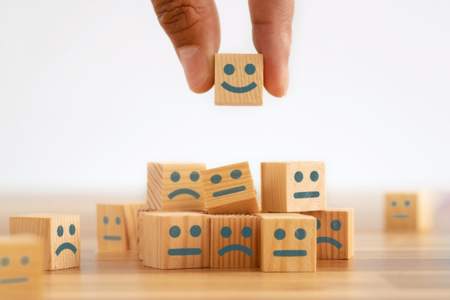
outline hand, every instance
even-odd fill
[[[185,73],[189,85],[192,91],[200,93],[208,90],[214,85],[214,54],[218,51],[220,43],[220,28],[218,15],[214,0],[151,0],[161,25],[171,40],[174,46]],[[264,84],[269,93],[280,98],[285,94],[288,84],[288,64],[291,41],[291,34],[294,0],[249,0],[249,6],[253,29],[253,40],[256,50],[264,56]]]

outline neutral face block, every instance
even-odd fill
[[[15,216],[10,218],[10,234],[31,234],[36,236],[44,243],[44,268],[48,270],[54,270],[71,268],[80,266],[80,217],[77,215],[34,215]]]
[[[244,162],[211,169],[203,170],[202,175],[204,181],[206,210],[210,213],[217,214],[238,214],[253,213],[258,210],[257,201],[249,166],[247,162]]]
[[[125,252],[128,250],[128,240],[125,222],[124,206],[120,204],[115,205],[111,204],[97,204],[97,234],[98,250],[100,253]]]
[[[317,219],[317,253],[318,259],[350,259],[354,253],[353,240],[354,232],[353,209],[330,209],[323,211],[305,212],[305,214],[313,216]]]
[[[209,244],[210,240],[209,229],[209,220],[207,216],[201,213],[187,212],[145,212],[143,215],[142,251],[143,263],[146,266],[161,269],[177,269],[200,268],[205,268],[209,266]]]
[[[210,253],[210,268],[254,268],[259,266],[259,217],[252,215],[209,215],[211,232]]]
[[[147,164],[147,188],[148,202],[150,210],[177,211],[201,211],[204,209],[203,188],[203,184],[201,176],[201,171],[207,167],[203,164],[191,163],[187,164],[175,163],[152,163]]]
[[[36,237],[16,235],[14,236],[4,236],[0,237],[0,294],[2,299],[42,299],[42,282],[41,282],[43,270],[43,254],[42,243]]]
[[[324,210],[326,206],[325,166],[323,162],[269,162],[261,163],[262,208],[263,212],[298,212]]]
[[[262,105],[263,82],[263,56],[260,54],[215,54],[215,105],[241,106],[245,105],[249,106]]]
[[[260,267],[263,272],[316,272],[316,218],[309,216],[289,213],[285,214],[275,213],[264,213],[259,214],[261,225],[261,258]]]

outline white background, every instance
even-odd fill
[[[149,2],[142,0],[114,1],[110,0],[50,1],[1,0],[0,5],[0,193],[1,201],[12,205],[13,199],[30,199],[37,207],[49,199],[64,208],[64,197],[78,195],[76,203],[95,202],[95,194],[105,198],[144,199],[146,179],[146,162],[152,160],[177,161],[203,161],[212,166],[243,160],[250,161],[257,186],[259,181],[259,162],[265,160],[324,160],[327,164],[327,178],[331,203],[336,206],[349,205],[360,209],[361,216],[372,216],[372,223],[364,227],[380,228],[381,194],[388,189],[410,189],[427,188],[446,191],[450,182],[450,54],[450,1],[377,0],[296,1],[290,87],[287,96],[281,100],[265,95],[263,108],[229,108],[213,106],[213,92],[200,95],[190,92],[172,47],[160,28]],[[218,0],[222,29],[221,52],[254,52],[247,2],[240,0]]]

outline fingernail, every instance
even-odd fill
[[[184,70],[188,83],[190,87],[193,91],[197,91],[201,90],[205,83],[207,79],[205,68],[207,71],[207,63],[206,58],[201,55],[199,47],[195,46],[185,46],[177,49],[178,56]]]

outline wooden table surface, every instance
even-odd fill
[[[81,269],[47,272],[44,278],[44,299],[177,299],[301,299],[362,299],[366,298],[389,299],[450,299],[450,235],[408,235],[356,234],[356,255],[351,261],[319,261],[317,273],[263,273],[256,270],[179,270],[163,271],[144,267],[136,260],[97,260],[95,252],[96,244],[92,241],[84,241],[83,247]]]

